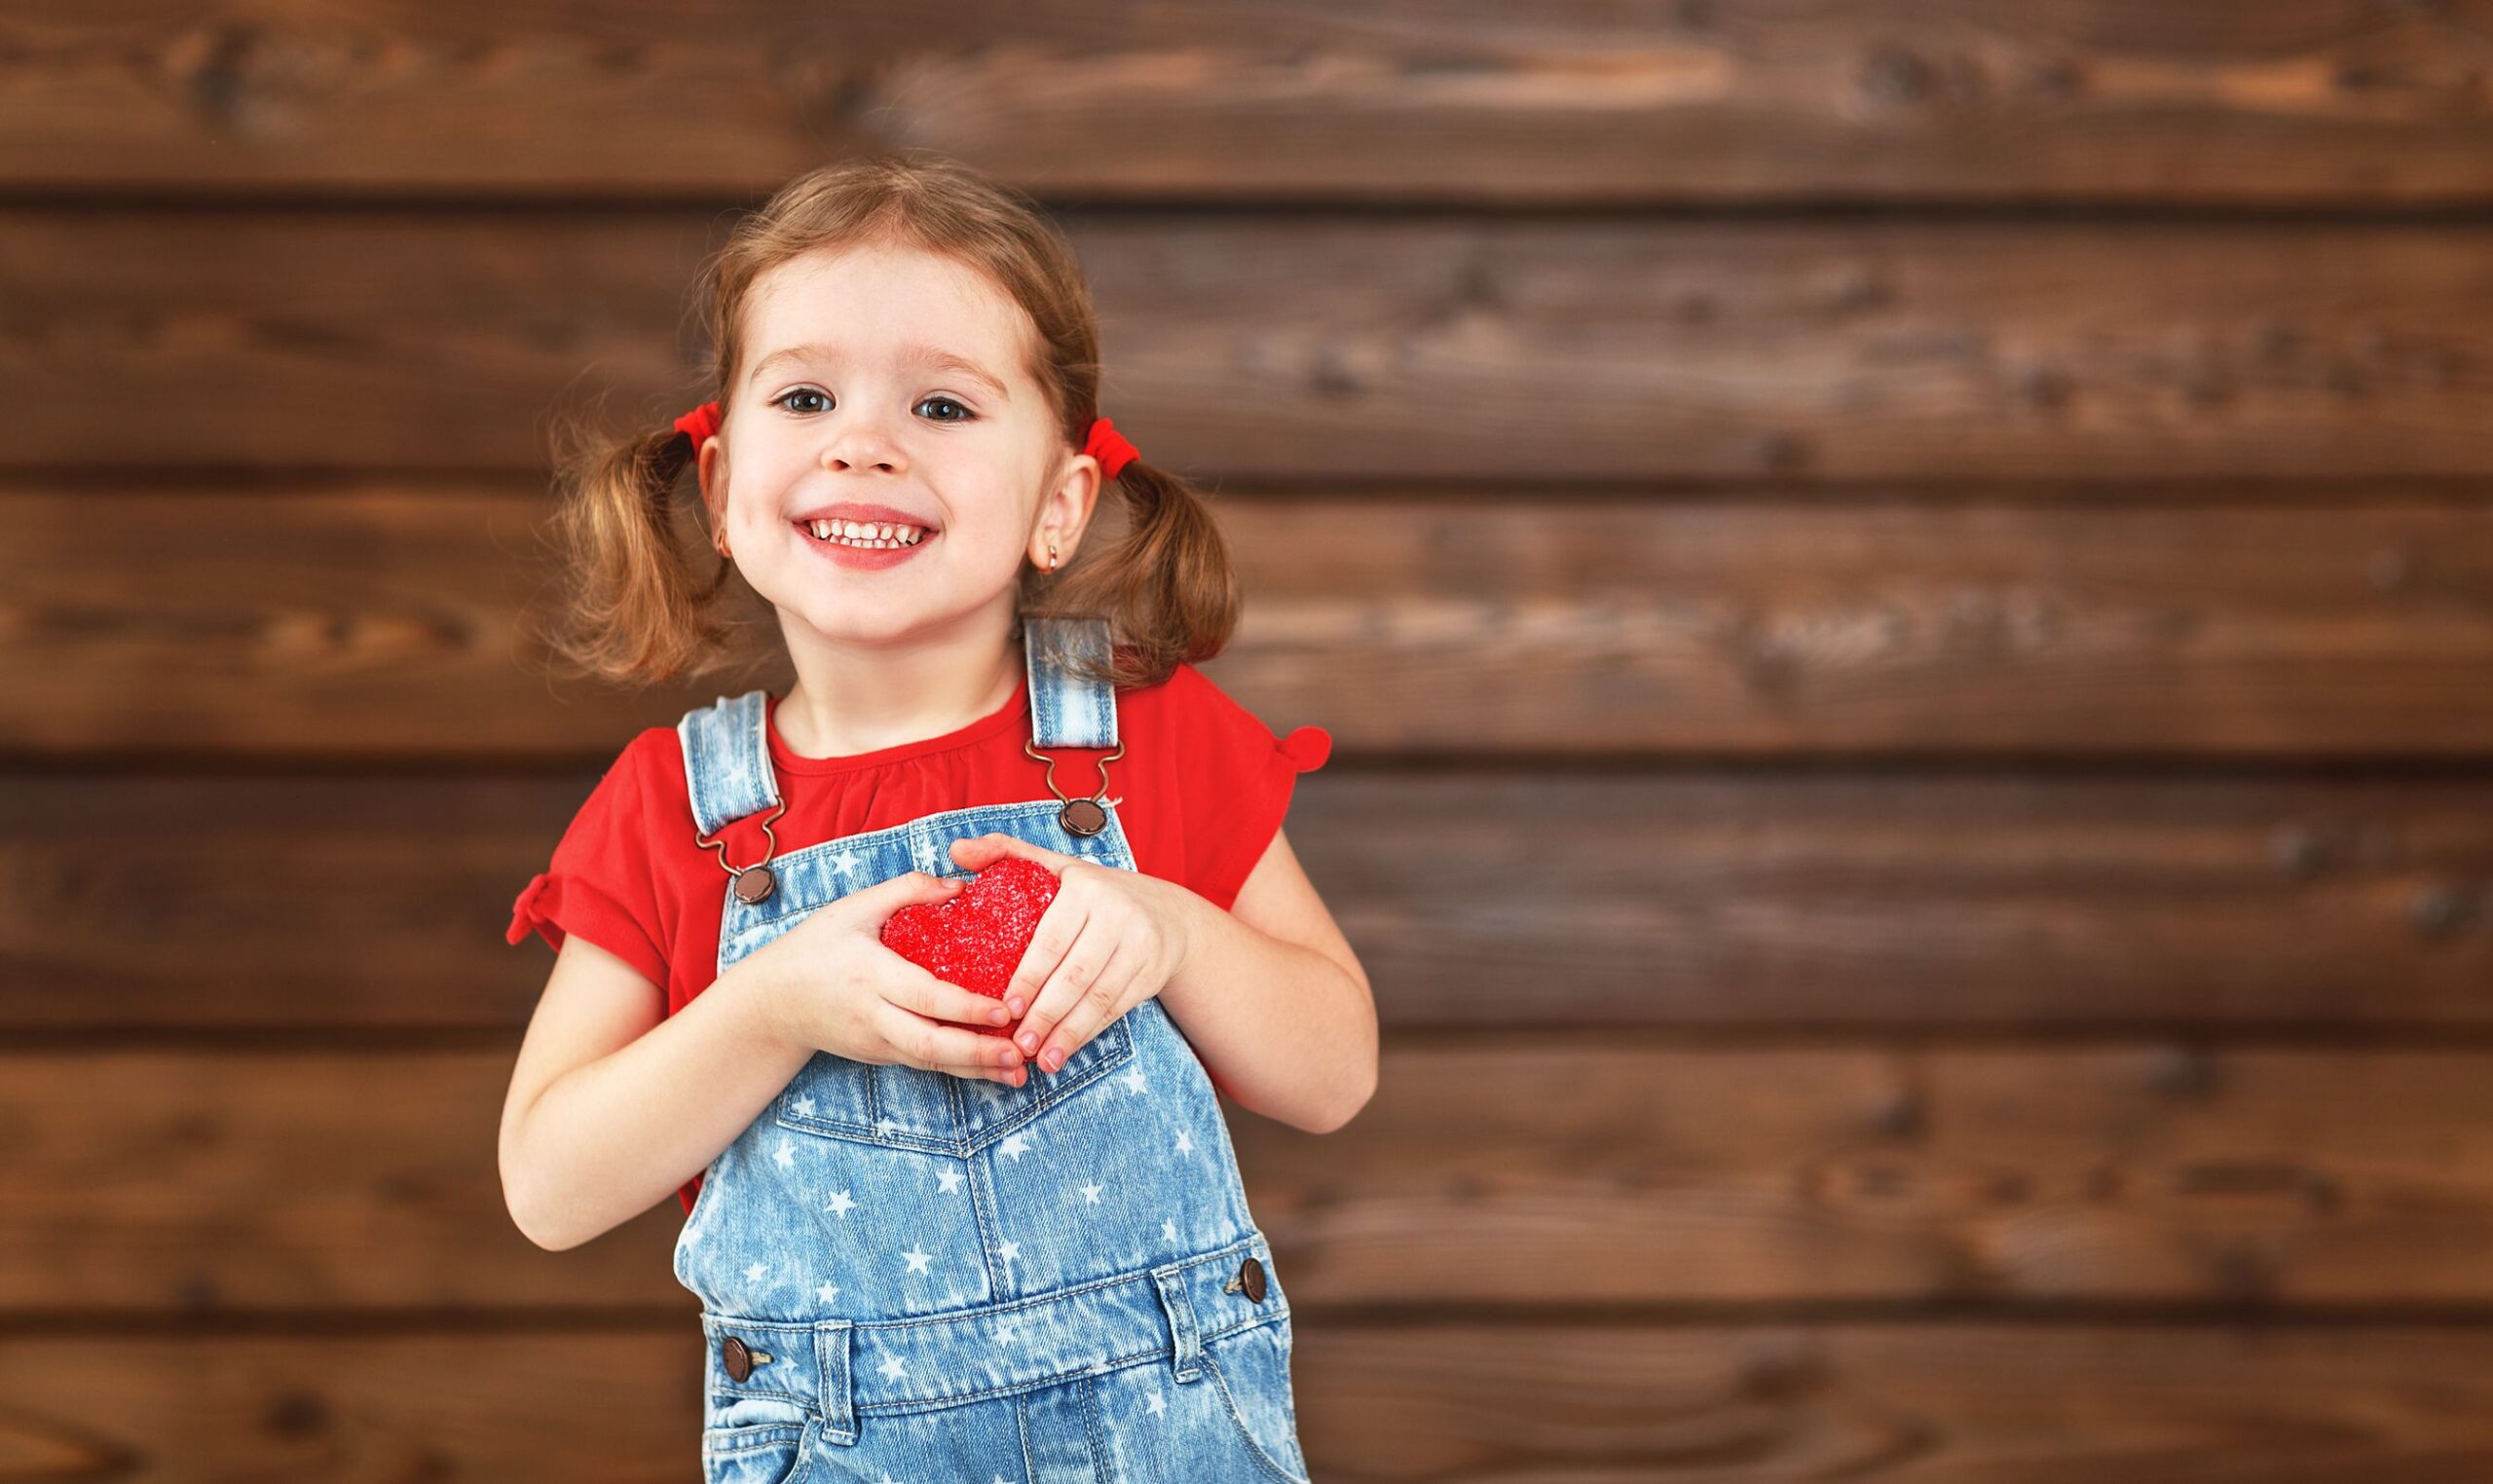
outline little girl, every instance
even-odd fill
[[[558,651],[583,672],[645,683],[725,664],[733,635],[712,609],[731,570],[770,608],[796,676],[786,694],[726,694],[629,742],[514,906],[509,942],[540,933],[559,954],[519,1054],[501,1126],[501,1172],[513,1220],[545,1248],[576,1246],[676,1191],[686,1208],[673,1271],[702,1304],[705,1477],[710,1481],[1301,1480],[1286,1292],[1246,1202],[1216,1093],[1310,1132],[1340,1128],[1374,1089],[1377,1028],[1365,975],[1280,832],[1295,778],[1329,756],[1320,727],[1278,738],[1190,665],[1224,647],[1239,604],[1222,538],[1201,498],[1097,416],[1097,325],[1073,251],[1026,199],[954,164],[911,150],[807,173],[741,222],[703,274],[717,396],[666,427],[566,461],[562,521],[573,583]],[[954,898],[963,880],[1007,855],[1042,863],[1058,887],[1000,1002],[942,981],[879,942],[893,911]],[[1129,529],[1083,550],[1102,482],[1118,489]],[[677,530],[696,520],[720,561],[698,579]]]

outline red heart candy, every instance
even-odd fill
[[[1017,856],[1004,856],[978,872],[948,901],[903,907],[889,915],[880,932],[881,942],[893,951],[943,980],[987,997],[1001,999],[1060,884],[1056,873],[1040,863]],[[1012,1027],[980,1024],[967,1027],[989,1035],[1008,1036]]]

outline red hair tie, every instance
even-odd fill
[[[1111,419],[1098,416],[1090,426],[1083,452],[1099,460],[1106,474],[1113,479],[1138,454],[1137,447],[1115,430]],[[672,427],[688,437],[696,453],[703,442],[716,433],[722,422],[722,415],[717,401],[709,401],[675,419]]]
[[[1090,426],[1083,452],[1099,460],[1107,476],[1112,478],[1139,453],[1135,446],[1114,430],[1111,421],[1105,417],[1098,417]]]
[[[695,454],[707,439],[715,434],[723,420],[719,405],[714,399],[674,420],[673,427],[688,436]]]

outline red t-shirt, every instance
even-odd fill
[[[549,866],[519,892],[505,939],[516,946],[536,933],[556,948],[575,931],[632,965],[664,993],[666,1014],[674,1015],[715,980],[726,874],[714,850],[696,843],[679,734],[666,724],[643,729],[607,769],[553,850]],[[1191,665],[1180,663],[1163,684],[1117,691],[1118,734],[1126,753],[1108,765],[1107,792],[1141,872],[1181,884],[1225,910],[1284,822],[1297,774],[1318,768],[1329,758],[1330,733],[1303,725],[1282,739]],[[1046,798],[1045,767],[1022,751],[1029,731],[1026,674],[1001,709],[949,733],[845,757],[806,758],[791,752],[775,723],[776,695],[764,703],[771,762],[787,809],[770,827],[781,854],[837,837],[893,827],[940,811]],[[1053,748],[1058,786],[1070,798],[1096,789],[1102,749]],[[757,815],[726,825],[727,858],[741,864],[761,857],[764,844]],[[698,1173],[679,1191],[688,1214],[700,1186]]]

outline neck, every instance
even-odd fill
[[[1011,696],[1023,672],[1023,646],[1011,634],[1012,615],[1008,612],[1001,627],[989,622],[958,634],[880,646],[821,640],[791,648],[799,679],[774,709],[774,723],[783,741],[800,757],[841,757],[944,735],[995,712]]]

